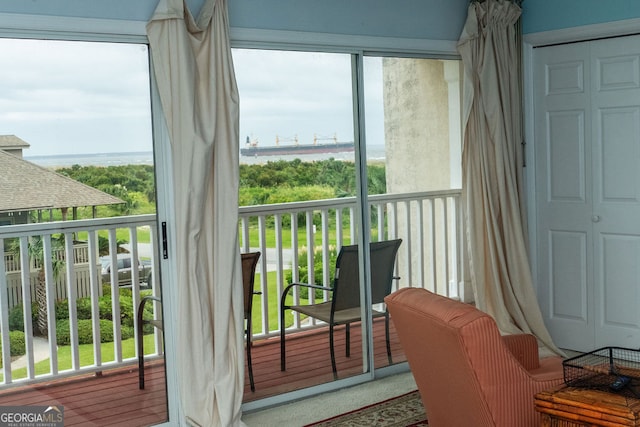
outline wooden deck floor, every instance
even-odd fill
[[[330,359],[328,328],[287,335],[286,348],[287,371],[280,371],[280,341],[278,337],[254,343],[252,354],[255,385],[256,391],[250,392],[248,372],[245,376],[245,385],[244,402],[251,401],[333,381],[333,376]],[[355,323],[351,328],[351,356],[347,358],[345,354],[345,338],[344,327],[336,328],[335,336],[337,372],[340,379],[362,373],[361,328]],[[374,321],[374,363],[376,368],[388,366],[384,329],[384,319],[380,318]],[[406,360],[391,321],[390,336],[393,363],[405,362]]]
[[[143,426],[156,424],[167,420],[167,407],[164,364],[160,362],[147,362],[145,372],[145,390],[139,390],[137,366],[104,372],[102,376],[86,375],[34,385],[0,390],[0,406],[25,405],[43,406],[60,405],[64,407],[65,426]],[[256,342],[253,347],[253,366],[256,391],[251,393],[247,372],[244,397],[246,402],[328,382],[333,381],[328,344],[328,331],[324,329],[287,336],[287,368],[285,372],[280,371],[280,345],[278,337]],[[360,326],[354,325],[351,329],[351,357],[347,358],[344,353],[345,345],[344,328],[336,329],[336,353],[339,379],[362,373],[361,339]],[[374,322],[375,364],[376,368],[388,365],[384,334],[384,321],[380,319]],[[394,364],[406,360],[392,325],[391,332],[391,344]]]
[[[167,419],[167,412],[164,362],[147,363],[145,374],[145,390],[139,390],[137,366],[104,372],[101,376],[87,375],[17,388],[11,388],[0,391],[0,406],[24,405],[35,406],[63,405],[64,409],[64,427],[75,426],[124,426],[131,427],[157,424]]]

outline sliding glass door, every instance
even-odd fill
[[[383,296],[403,286],[420,286],[448,295],[459,279],[457,232],[458,194],[460,183],[460,119],[459,60],[370,56],[359,53],[336,53],[234,48],[234,64],[240,92],[240,194],[239,233],[243,252],[260,251],[252,316],[252,357],[255,391],[251,391],[247,377],[244,398],[245,404],[292,392],[292,398],[311,393],[308,388],[337,381],[340,387],[362,374],[372,379],[376,369],[388,369],[406,360],[390,319],[386,319]],[[331,320],[314,317],[319,308],[291,309],[292,306],[329,306],[351,274],[356,283],[356,321],[331,328]],[[388,243],[393,247],[387,256],[378,251]],[[341,264],[336,291],[336,266],[339,256]],[[359,249],[350,257],[350,247]],[[356,259],[351,267],[346,260]]]
[[[256,272],[256,288],[259,294],[253,297],[252,336],[255,392],[245,386],[245,401],[309,387],[362,373],[362,359],[359,321],[352,329],[350,346],[353,350],[348,357],[345,325],[334,328],[335,377],[332,365],[327,320],[309,315],[308,310],[330,306],[333,299],[337,257],[342,247],[357,244],[360,224],[357,212],[356,159],[351,54],[249,49],[233,49],[234,62],[240,95],[240,230],[241,246],[244,252],[260,251],[262,255]],[[358,257],[353,270],[358,273]],[[266,351],[270,344],[274,351]],[[296,311],[295,306],[306,306]]]
[[[0,207],[0,331],[2,346],[0,397],[1,405],[30,404],[62,410],[67,421],[100,425],[109,423],[158,424],[169,419],[162,330],[137,322],[140,303],[145,296],[161,296],[157,227],[154,149],[152,133],[149,53],[144,36],[136,42],[77,41],[0,38],[0,54],[3,64],[0,70],[0,165],[2,201]],[[138,356],[145,351],[145,390],[138,388]],[[144,318],[160,318],[161,304],[147,304]],[[47,381],[46,393],[39,385]]]

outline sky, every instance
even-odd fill
[[[353,141],[350,58],[346,55],[319,53],[276,51],[267,52],[248,49],[234,50],[234,66],[240,94],[240,125],[242,138],[256,140],[262,145],[274,145],[277,135],[282,144],[291,143],[296,136],[300,144],[312,144],[314,136],[330,138],[334,136],[342,141]]]
[[[24,156],[152,151],[152,139],[148,53],[147,46],[139,44],[0,39],[0,135],[15,135],[31,145]],[[263,146],[274,145],[277,137],[281,144],[293,144],[296,137],[300,144],[313,143],[314,136],[321,140],[335,138],[339,141],[353,141],[353,124],[350,56],[346,54],[270,51],[233,49],[234,67],[240,95],[240,146],[244,146],[247,137]],[[366,91],[371,107],[367,107],[368,115],[381,114],[381,70],[370,64],[365,75],[373,89]],[[371,128],[382,127],[382,120],[369,120]]]
[[[25,156],[152,151],[152,138],[148,54],[147,45],[136,44],[0,39],[0,135],[15,135],[30,144]],[[283,144],[292,143],[296,137],[300,144],[313,143],[314,136],[320,140],[334,138],[340,141],[353,141],[353,123],[350,55],[344,54],[271,51],[233,49],[234,67],[240,95],[240,146],[244,146],[247,137],[263,146],[275,144],[276,138]],[[381,70],[369,64],[365,76],[371,89],[365,91],[368,100],[367,117],[381,116]],[[379,133],[382,120],[372,119],[369,125]]]
[[[0,135],[15,135],[31,145],[24,156],[60,154],[114,152],[125,151],[151,151],[152,147],[147,49],[145,45],[103,43],[0,39]]]

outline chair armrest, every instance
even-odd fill
[[[141,304],[139,305],[143,308],[146,303],[146,302],[151,300],[152,301],[162,302],[161,298],[156,296],[151,295],[147,295],[141,299]]]
[[[329,291],[333,291],[333,288],[318,285],[303,283],[294,282],[290,284],[283,290],[281,297],[281,307],[289,307],[285,305],[285,300],[288,293],[293,287],[303,287],[317,289],[325,290]]]
[[[161,318],[149,320],[145,320],[143,319],[145,304],[150,301],[154,301],[162,303],[161,298],[151,295],[149,295],[142,298],[138,307],[137,317],[138,323],[138,331],[141,337],[142,332],[142,328],[144,323],[148,323],[162,330],[163,328],[162,322]]]
[[[294,287],[304,287],[316,289],[326,290],[330,291],[334,290],[332,288],[319,285],[303,283],[295,282],[293,282],[287,286],[283,292],[283,295],[287,293],[288,291]]]
[[[513,335],[508,335],[502,336],[503,342],[508,349],[526,370],[538,369],[540,365],[537,340],[532,334],[515,334]]]

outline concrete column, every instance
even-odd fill
[[[383,65],[384,128],[386,153],[386,181],[388,193],[400,193],[444,190],[461,188],[461,118],[460,61],[408,58],[384,58]],[[424,286],[428,289],[449,294],[448,288],[460,281],[458,265],[460,259],[446,262],[443,253],[445,239],[452,245],[451,231],[437,227],[424,230],[422,248],[417,247],[420,243],[417,237],[410,242],[411,246],[412,260],[404,260],[405,253],[402,249],[399,254],[400,266],[412,261],[412,265],[419,265],[418,258],[422,252],[427,271],[411,271],[411,277],[402,277],[400,286]],[[398,206],[398,218],[391,218],[390,223],[398,221],[398,236],[418,236],[420,220],[412,220],[408,226],[406,206]],[[443,222],[443,206],[439,203],[422,205],[422,224],[431,224],[433,218],[438,223]],[[416,218],[420,215],[418,207],[411,205],[410,217]],[[447,216],[452,214],[451,206],[447,206]]]

